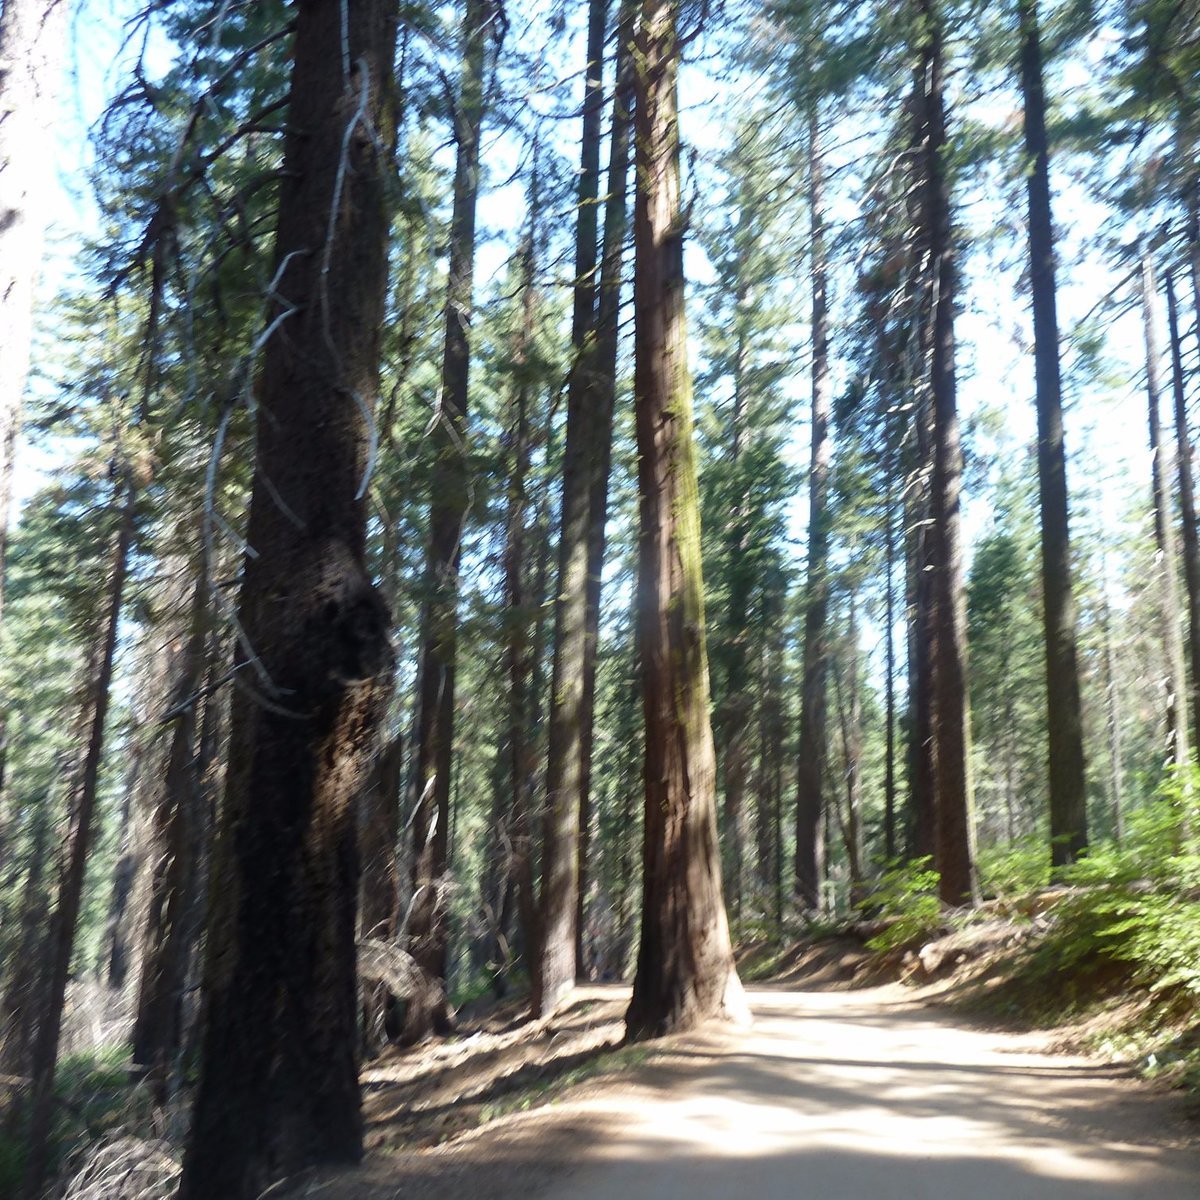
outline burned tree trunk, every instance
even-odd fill
[[[392,128],[391,76],[398,14],[389,0],[307,0],[297,7],[290,104],[276,233],[277,293],[289,299],[292,311],[266,343],[258,409],[256,462],[239,609],[241,688],[234,698],[222,824],[215,852],[205,984],[207,1008],[191,1136],[184,1157],[179,1200],[254,1200],[276,1181],[311,1164],[355,1160],[361,1153],[355,930],[358,893],[357,802],[382,718],[393,664],[388,612],[365,570],[368,415],[374,407],[387,275],[387,179]]]

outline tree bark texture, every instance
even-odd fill
[[[931,594],[930,639],[932,666],[934,794],[934,862],[940,876],[939,895],[946,904],[970,904],[977,892],[974,863],[974,835],[969,772],[969,720],[966,679],[966,623],[961,534],[962,458],[956,396],[954,321],[957,269],[945,159],[947,151],[944,82],[944,30],[933,0],[920,0],[919,9],[923,19],[915,125],[918,166],[920,226],[918,236],[926,273],[931,406],[933,445],[928,538]]]
[[[387,183],[393,127],[392,69],[398,12],[390,0],[306,0],[297,6],[290,101],[275,249],[279,293],[293,309],[266,343],[257,420],[257,449],[239,613],[241,690],[234,696],[225,797],[213,871],[205,979],[207,1007],[192,1128],[183,1163],[179,1200],[254,1200],[273,1183],[311,1164],[356,1160],[361,1153],[355,928],[358,895],[357,806],[384,712],[393,668],[388,612],[365,569],[367,470],[387,278]]]
[[[828,561],[830,537],[829,490],[831,456],[830,427],[832,389],[829,368],[828,277],[825,243],[823,179],[818,117],[815,105],[810,109],[808,155],[812,277],[812,355],[808,554],[797,772],[795,888],[800,906],[813,912],[819,908],[823,861],[824,772],[827,754],[827,704],[828,638],[826,629],[829,599]]]
[[[1164,435],[1161,419],[1161,391],[1158,348],[1154,324],[1153,298],[1156,290],[1154,270],[1149,255],[1144,255],[1141,269],[1141,295],[1146,371],[1156,546],[1161,588],[1161,604],[1168,675],[1165,681],[1168,748],[1171,761],[1179,768],[1185,767],[1190,759],[1187,720],[1187,685],[1178,590],[1178,557],[1169,486],[1172,471],[1171,448]]]
[[[692,1027],[709,1016],[742,1017],[747,1010],[733,960],[722,890],[716,821],[715,766],[711,725],[690,373],[687,365],[677,91],[679,57],[674,0],[643,0],[635,45],[635,134],[637,187],[635,205],[635,416],[639,457],[639,530],[638,625],[645,735],[645,819],[641,940],[626,1027],[630,1039],[653,1037]]]
[[[440,408],[431,438],[435,458],[431,485],[430,536],[423,606],[413,789],[413,899],[407,930],[409,950],[430,979],[445,982],[447,966],[446,876],[449,869],[452,763],[461,539],[470,504],[470,483],[465,444],[468,433],[468,393],[480,136],[483,118],[487,38],[492,18],[491,0],[465,0],[461,76],[455,112],[456,164],[453,191]],[[444,1002],[433,1006],[414,996],[409,1002],[405,1038],[414,1041],[434,1031],[447,1032],[451,1018]]]
[[[574,360],[568,388],[555,620],[538,947],[533,965],[531,1007],[535,1017],[554,1011],[575,984],[579,902],[579,845],[584,784],[585,703],[587,676],[590,559],[593,515],[592,495],[607,455],[604,443],[611,441],[611,390],[598,354],[597,322],[598,198],[603,105],[603,68],[608,6],[605,0],[590,0],[577,215],[572,343]]]
[[[164,1103],[183,1038],[183,997],[198,933],[199,888],[206,828],[199,765],[199,708],[213,702],[213,697],[196,698],[207,664],[209,609],[207,569],[201,561],[198,566],[189,619],[174,666],[173,679],[166,706],[170,732],[166,761],[153,807],[149,891],[143,935],[143,959],[132,1039],[133,1061],[144,1070],[152,1092]]]
[[[1044,630],[1046,662],[1049,802],[1052,864],[1058,868],[1075,861],[1088,844],[1083,733],[1069,527],[1069,513],[1063,426],[1055,267],[1055,242],[1050,199],[1048,146],[1037,0],[1019,0],[1022,84],[1029,221],[1029,258],[1034,330]]]
[[[531,597],[528,529],[531,513],[529,482],[532,458],[530,353],[535,335],[538,301],[536,278],[540,197],[536,177],[530,189],[530,229],[520,255],[521,318],[512,349],[513,387],[509,433],[509,473],[503,561],[507,632],[504,658],[507,677],[507,727],[502,752],[505,760],[500,788],[508,796],[508,824],[517,837],[503,837],[501,844],[513,852],[504,854],[504,869],[498,872],[499,879],[496,930],[496,979],[503,980],[512,957],[501,950],[505,901],[515,890],[524,928],[537,927],[534,918],[534,887],[528,835],[530,824],[530,783],[535,771],[534,725],[536,697],[532,687],[537,649],[533,636],[538,607]]]
[[[583,939],[584,915],[589,878],[588,845],[591,815],[591,774],[594,744],[595,705],[603,571],[605,559],[611,465],[625,243],[628,226],[629,139],[632,97],[631,48],[632,23],[636,8],[635,0],[623,0],[618,23],[614,98],[611,120],[607,197],[605,203],[593,377],[596,386],[599,415],[590,501],[586,632],[584,642],[581,752],[579,876],[576,928],[576,975],[586,975]]]
[[[1194,481],[1192,467],[1193,453],[1188,421],[1178,308],[1172,275],[1168,274],[1166,278],[1170,351],[1172,364],[1172,385],[1183,554],[1184,576],[1187,596],[1188,628],[1187,642],[1189,665],[1191,670],[1188,712],[1191,719],[1192,741],[1200,735],[1200,533],[1198,533]]]

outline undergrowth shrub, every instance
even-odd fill
[[[1044,946],[1064,965],[1097,959],[1124,966],[1132,980],[1164,997],[1200,1004],[1200,848],[1195,839],[1200,827],[1200,809],[1194,792],[1173,786],[1154,802],[1135,813],[1123,844],[1102,846],[1062,872],[1062,879],[1075,889],[1056,907],[1054,924]]]
[[[906,862],[894,863],[875,882],[871,895],[858,906],[864,916],[887,921],[887,928],[866,942],[868,948],[880,952],[896,950],[926,938],[939,930],[943,923],[942,907],[937,894],[939,873],[931,867],[932,859],[928,856]]]
[[[1028,837],[1007,846],[998,846],[981,849],[977,857],[977,867],[981,888],[985,896],[1003,898],[1019,898],[1032,894],[1050,883],[1050,859],[1044,838]]]

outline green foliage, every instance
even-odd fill
[[[0,1132],[0,1196],[8,1197],[17,1195],[24,1176],[27,1150],[24,1139],[16,1134],[8,1132]]]
[[[984,894],[1005,898],[1027,896],[1050,883],[1050,857],[1044,838],[1034,836],[1022,839],[1010,845],[1002,845],[980,849],[977,859],[977,868]]]
[[[1195,795],[1176,780],[1166,787],[1158,800],[1135,813],[1125,842],[1100,847],[1064,872],[1064,881],[1074,886],[1071,894],[1055,910],[1055,927],[1041,950],[1063,966],[1098,960],[1121,967],[1131,980],[1168,1000],[1187,998],[1192,1005],[1200,1001],[1200,850],[1188,837],[1188,829],[1195,829],[1200,812]]]
[[[863,911],[887,922],[885,930],[868,941],[867,947],[878,952],[892,951],[919,941],[933,933],[942,925],[941,905],[937,895],[939,873],[932,868],[932,860],[929,856],[891,865],[876,882],[871,896],[860,905]]]

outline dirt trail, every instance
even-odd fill
[[[300,1194],[351,1200],[458,1197],[473,1200],[708,1200],[745,1197],[763,1200],[912,1200],[969,1197],[973,1200],[1192,1200],[1200,1196],[1200,1158],[1195,1125],[1184,1124],[1179,1098],[1156,1093],[1111,1066],[1044,1053],[1045,1039],[968,1029],[896,986],[853,992],[751,991],[756,1024],[747,1030],[715,1029],[660,1044],[662,1053],[626,1074],[577,1089],[549,1108],[507,1117],[434,1152],[373,1156],[355,1176],[311,1182]]]

